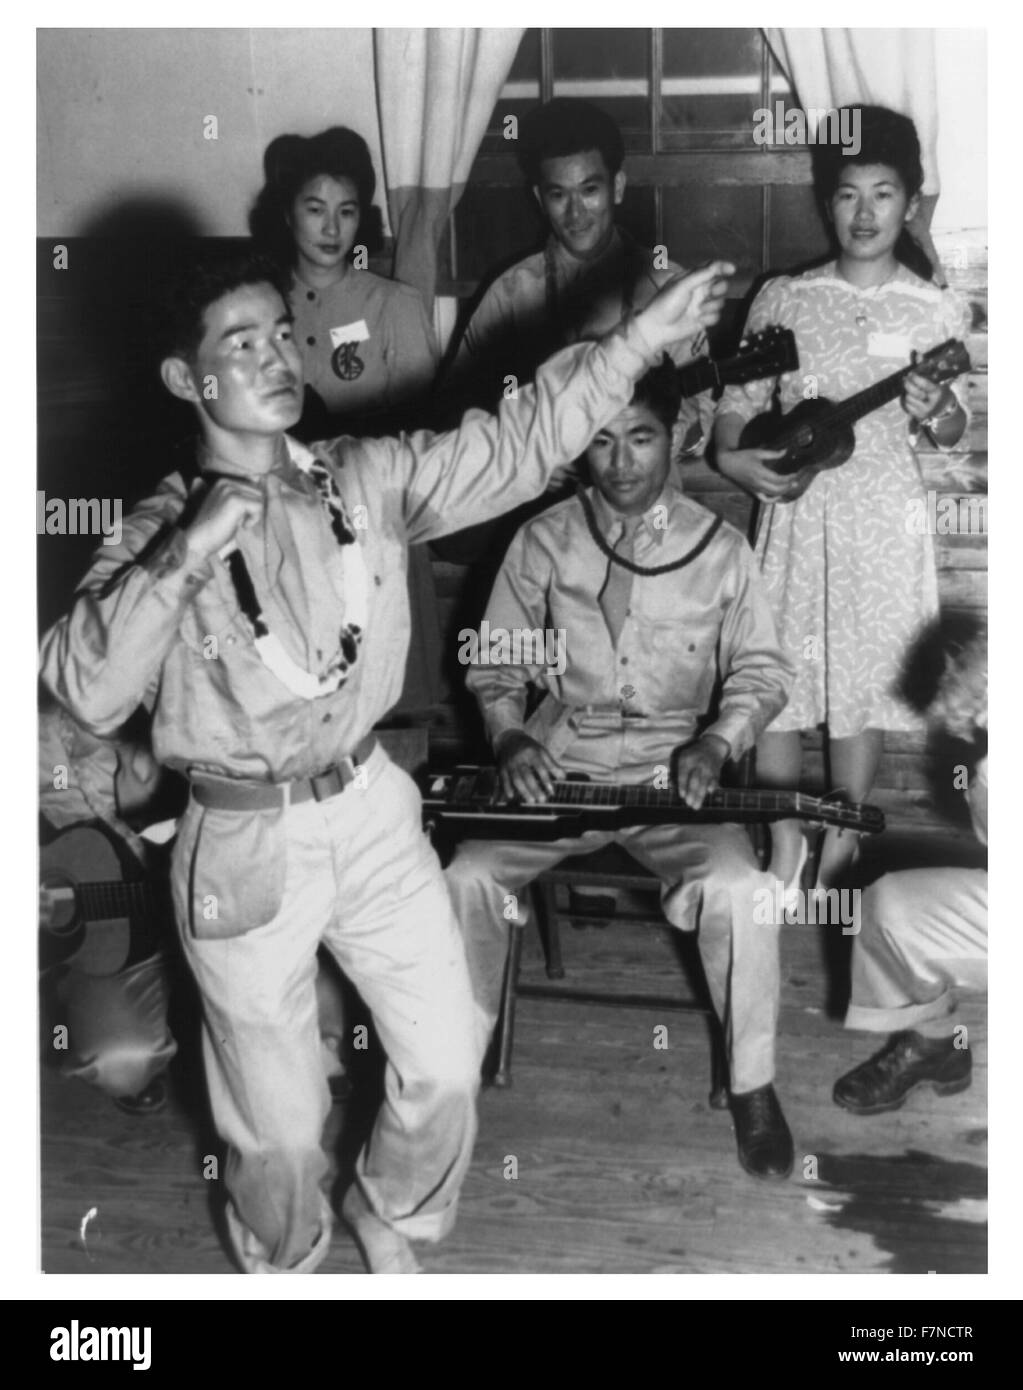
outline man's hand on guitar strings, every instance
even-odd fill
[[[498,769],[501,792],[505,799],[533,803],[549,801],[553,794],[555,781],[565,777],[565,770],[547,751],[541,744],[522,731],[516,731],[504,736],[497,750]]]
[[[718,787],[721,770],[730,753],[730,749],[724,740],[714,735],[705,735],[678,752],[675,761],[675,777],[678,794],[692,810],[698,810],[702,805],[708,793]]]

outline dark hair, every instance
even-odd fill
[[[987,622],[981,615],[946,609],[919,632],[905,655],[896,686],[896,694],[917,712],[945,725],[958,737],[972,737],[972,723],[986,722],[987,670]],[[973,720],[971,712],[981,717]]]
[[[171,278],[165,294],[164,312],[159,330],[162,343],[161,358],[169,356],[194,357],[205,332],[205,313],[208,308],[229,293],[248,285],[267,284],[279,293],[287,307],[287,292],[277,265],[269,258],[248,252],[237,252],[226,257],[209,253],[182,266]]]
[[[848,154],[837,138],[814,146],[814,180],[817,195],[829,225],[828,206],[841,180],[843,170],[851,165],[886,165],[897,172],[910,199],[920,193],[924,178],[920,143],[914,123],[910,118],[887,108],[875,106],[852,106],[839,109],[829,120],[829,134],[836,137],[838,130],[846,128],[842,117],[858,122],[860,147],[856,154]],[[894,248],[896,258],[924,280],[931,280],[935,271],[930,259],[913,235],[904,226]]]
[[[630,404],[646,406],[665,426],[670,433],[678,417],[683,394],[679,373],[672,359],[665,353],[659,363],[644,374],[637,382]]]
[[[584,100],[568,98],[556,98],[532,110],[522,119],[518,153],[520,165],[529,183],[534,186],[540,183],[542,162],[548,159],[563,157],[594,149],[599,152],[612,178],[619,172],[624,160],[624,143],[620,130],[614,120],[603,110]]]
[[[360,209],[360,221],[355,245],[364,244],[372,254],[382,243],[382,221],[379,209],[373,206],[376,178],[367,144],[361,136],[347,127],[332,127],[310,138],[289,134],[278,136],[268,146],[264,155],[265,182],[249,215],[250,231],[258,246],[283,268],[290,269],[295,260],[294,241],[288,220],[295,198],[306,183],[320,176],[351,180],[356,186]]]

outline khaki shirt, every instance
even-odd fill
[[[474,665],[466,681],[478,700],[492,740],[507,730],[523,728],[550,750],[568,770],[621,781],[645,780],[655,766],[668,764],[672,750],[706,732],[727,740],[733,759],[741,756],[784,705],[794,671],[782,653],[752,552],[738,531],[724,523],[702,554],[685,567],[660,576],[634,576],[627,617],[614,647],[598,600],[610,563],[590,534],[581,503],[575,496],[527,523],[513,541],[497,579],[486,612],[491,644],[497,631],[549,629],[564,636],[565,670],[560,676],[545,664]],[[716,518],[669,483],[642,521],[635,538],[634,562],[652,569],[682,557],[703,537]],[[593,488],[588,490],[598,527],[612,549],[622,534],[622,519]],[[526,723],[527,687],[531,681],[546,694],[532,718]]]
[[[294,339],[303,357],[306,384],[316,390],[331,414],[348,415],[393,410],[422,398],[431,386],[438,364],[438,349],[422,298],[414,288],[353,267],[341,281],[325,289],[315,289],[294,278],[288,301],[294,315]],[[347,330],[351,346],[338,354],[331,331],[343,342]]]
[[[313,701],[294,695],[261,661],[224,561],[217,556],[191,573],[180,561],[185,539],[175,524],[201,479],[189,488],[178,474],[170,477],[126,519],[120,544],[100,548],[69,612],[42,639],[41,666],[44,682],[77,719],[99,734],[115,730],[143,701],[153,710],[152,745],[158,761],[187,774],[192,767],[228,777],[280,781],[315,775],[350,753],[399,698],[408,648],[407,546],[473,525],[538,495],[552,470],[582,452],[594,434],[623,408],[652,356],[637,322],[599,342],[565,349],[539,371],[535,387],[523,390],[494,417],[472,411],[456,431],[372,440],[335,439],[313,447],[331,470],[355,525],[369,578],[369,609],[359,655],[344,686]],[[266,499],[263,523],[240,529],[237,538],[270,629],[303,667],[323,674],[336,653],[344,610],[341,553],[314,485],[292,462],[303,446],[288,440],[288,455],[261,483]]]

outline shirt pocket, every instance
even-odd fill
[[[182,617],[179,631],[183,642],[193,653],[205,660],[216,660],[226,655],[228,649],[246,641],[252,634],[234,593],[226,594],[211,581],[187,607]]]
[[[648,694],[652,707],[663,710],[671,709],[705,713],[710,706],[717,678],[717,651],[719,624],[715,619],[694,621],[682,619],[664,620],[640,621],[640,639],[647,657],[649,690]]]
[[[175,909],[179,922],[195,940],[224,939],[244,935],[268,924],[280,911],[284,901],[287,872],[287,846],[281,809],[249,814],[203,807],[193,800],[185,813],[174,850],[172,879]]]

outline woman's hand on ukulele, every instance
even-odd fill
[[[954,394],[947,384],[936,384],[921,374],[913,372],[905,377],[902,401],[903,407],[912,418],[921,422],[947,409],[951,415],[950,407]]]
[[[761,448],[737,450],[727,450],[719,447],[716,454],[717,466],[720,472],[765,504],[790,501],[804,491],[809,479],[804,477],[805,470],[786,476],[779,474],[769,467],[769,461],[783,457],[786,451]]]

